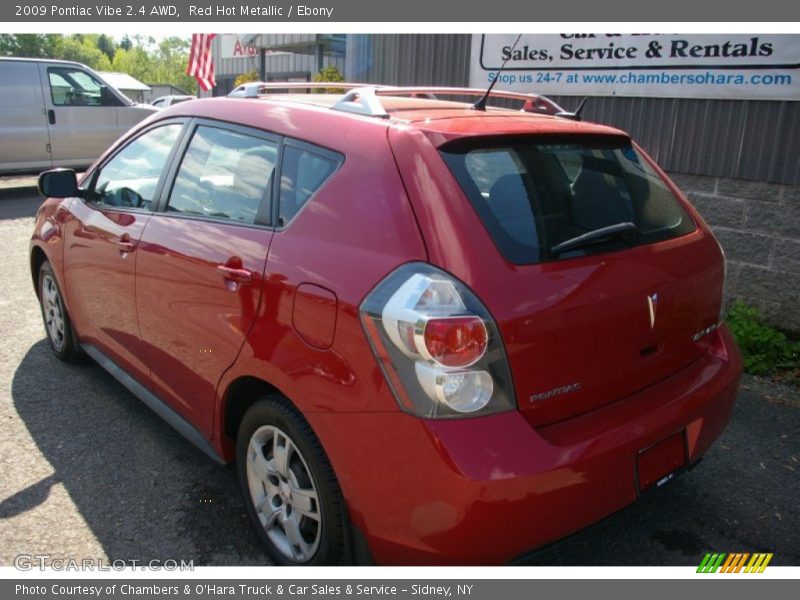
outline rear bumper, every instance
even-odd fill
[[[353,524],[363,533],[374,561],[380,564],[504,564],[527,552],[571,534],[623,508],[637,498],[637,454],[678,432],[685,432],[688,465],[697,461],[728,425],[741,373],[741,357],[726,327],[720,328],[714,352],[669,378],[641,392],[581,416],[545,428],[533,429],[517,411],[480,418],[445,421],[424,421],[402,413],[309,415],[332,460],[348,503]]]

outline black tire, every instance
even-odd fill
[[[50,262],[46,260],[41,266],[39,272],[38,287],[40,306],[47,339],[53,352],[60,360],[70,363],[76,362],[83,356],[64,303],[60,288]],[[60,327],[54,327],[52,323],[60,323]]]
[[[278,565],[336,565],[341,563],[345,552],[346,524],[344,503],[337,479],[326,455],[314,433],[299,411],[279,394],[270,394],[253,404],[247,411],[240,425],[237,437],[236,460],[237,475],[248,513],[259,537],[274,563]],[[278,467],[281,463],[279,454],[285,455],[283,475]],[[298,534],[303,537],[300,544],[291,544]],[[253,462],[251,456],[260,456],[264,461]]]

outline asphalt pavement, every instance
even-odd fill
[[[30,179],[0,180],[0,338],[4,346],[0,364],[0,564],[11,564],[20,553],[74,559],[137,560],[190,560],[199,565],[268,565],[244,511],[232,469],[214,464],[92,362],[69,367],[50,355],[28,268],[28,242],[39,201]],[[731,424],[699,466],[603,522],[532,557],[531,565],[698,565],[706,552],[772,552],[774,565],[800,565],[800,390],[746,376]],[[531,514],[530,519],[550,519],[553,515]]]

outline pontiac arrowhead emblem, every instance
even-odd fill
[[[658,296],[657,292],[652,294],[647,296],[648,307],[649,311],[650,326],[652,330],[654,327],[656,316],[658,304]]]

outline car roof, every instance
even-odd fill
[[[624,132],[608,126],[572,120],[556,116],[499,107],[487,107],[486,111],[474,110],[472,102],[466,102],[403,96],[381,96],[381,104],[390,117],[385,120],[391,123],[408,125],[431,132],[441,133],[447,137],[470,135],[495,135],[527,133],[558,134],[599,134],[628,136]],[[330,110],[342,97],[338,94],[273,94],[260,97],[257,101],[313,106]],[[361,119],[374,117],[355,115]]]
[[[38,58],[14,57],[0,57],[0,62],[20,62],[43,63],[63,65],[76,66],[88,68],[85,64],[76,61],[62,60],[58,59]]]
[[[315,115],[326,115],[326,128],[333,122],[341,122],[343,131],[357,126],[388,128],[394,126],[403,126],[421,130],[431,135],[433,143],[437,146],[453,139],[478,136],[494,136],[528,134],[608,135],[629,137],[626,133],[611,127],[549,115],[504,108],[489,107],[484,111],[474,110],[471,103],[422,98],[394,96],[382,96],[380,100],[388,118],[381,118],[337,109],[335,105],[342,98],[341,94],[279,94],[275,93],[254,98],[226,97],[192,100],[171,106],[163,112],[163,116],[197,116],[203,118],[211,118],[274,131],[281,134],[303,137],[296,123],[303,123],[313,129]],[[281,122],[274,122],[275,114],[285,115]],[[286,118],[292,112],[298,113],[295,119]],[[290,130],[280,131],[282,126],[287,126]]]

